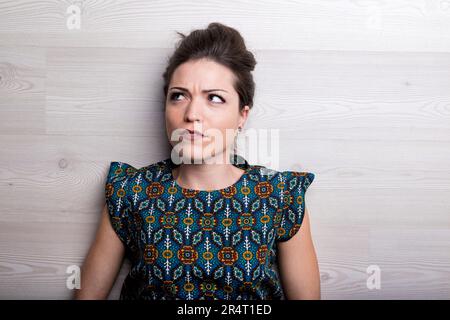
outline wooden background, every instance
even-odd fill
[[[110,161],[122,161],[141,167],[160,160],[169,154],[163,119],[162,71],[177,39],[175,31],[188,32],[216,20],[239,29],[258,62],[254,74],[257,87],[254,107],[246,128],[280,128],[279,169],[310,171],[317,175],[306,196],[320,268],[323,299],[450,299],[450,0],[434,1],[211,1],[2,1],[0,9],[0,299],[70,299],[73,292],[66,287],[67,266],[81,265],[93,238],[104,202],[104,184]],[[381,288],[370,290],[366,284],[371,264],[381,269]],[[80,29],[71,29],[68,25],[74,15],[67,11],[71,4],[80,8]],[[116,299],[129,264],[125,262],[109,299]]]

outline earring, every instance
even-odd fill
[[[242,128],[243,127],[238,127],[238,133],[235,135],[234,140],[234,154],[238,153],[237,152],[237,139],[240,132],[241,134]]]

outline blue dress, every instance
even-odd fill
[[[246,171],[235,184],[223,189],[213,190],[197,190],[184,188],[178,185],[172,174],[172,168],[178,166],[169,158],[138,169],[124,162],[111,162],[105,188],[106,203],[113,228],[126,247],[126,255],[131,263],[131,268],[123,283],[120,295],[121,300],[141,299],[146,300],[272,300],[285,298],[277,268],[277,242],[286,241],[296,234],[302,223],[305,207],[305,192],[316,176],[311,172],[277,171],[258,165],[251,165],[241,156],[235,155],[232,164]]]

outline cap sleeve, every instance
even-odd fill
[[[130,238],[128,224],[129,212],[130,208],[128,196],[130,193],[128,186],[129,178],[137,169],[126,163],[120,162],[111,162],[105,185],[105,196],[108,212],[112,226],[114,230],[120,239],[125,245],[129,246],[130,242]]]
[[[284,182],[284,186],[281,203],[282,203],[281,218],[277,233],[277,239],[280,243],[288,240],[296,234],[300,228],[303,220],[305,208],[305,194],[308,187],[313,181],[315,177],[314,173],[307,172],[287,171],[283,171],[282,174]]]

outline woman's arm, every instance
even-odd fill
[[[282,283],[287,300],[316,299],[321,299],[320,286],[320,274],[316,255],[311,236],[309,218],[309,214],[305,206],[304,217],[300,228],[296,234],[290,239],[284,242],[278,242],[279,262],[279,270]]]
[[[122,265],[125,252],[125,247],[113,229],[109,219],[106,204],[103,210],[100,224],[98,228],[95,240],[88,253],[81,270],[81,288],[75,290],[74,299],[78,300],[85,299],[107,299],[119,271]]]

